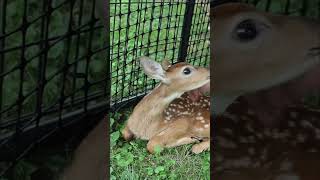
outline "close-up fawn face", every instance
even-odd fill
[[[213,18],[212,31],[213,47],[212,47],[215,89],[215,93],[224,92],[233,92],[240,93],[249,92],[270,87],[289,80],[301,75],[318,62],[319,48],[320,44],[319,40],[320,26],[312,20],[295,17],[277,15],[260,11],[249,5],[238,3],[229,3],[231,4],[221,5],[210,10]]]
[[[226,180],[237,179],[253,180],[260,179],[275,179],[279,180],[292,179],[311,180],[320,178],[319,170],[314,168],[319,162],[319,93],[320,83],[319,79],[320,73],[319,62],[320,48],[320,22],[307,17],[311,16],[319,19],[319,12],[318,1],[309,0],[265,1],[236,1],[245,3],[233,3],[229,1],[218,1],[210,11],[211,21],[211,68],[213,76],[213,86],[212,106],[215,126],[213,130],[215,134],[213,138],[216,142],[214,146],[216,157],[214,161],[215,169],[214,175],[216,179]]]
[[[183,62],[176,63],[171,65],[167,60],[163,60],[161,64],[153,60],[148,57],[142,56],[144,57],[140,57],[140,64],[144,71],[146,75],[147,75],[151,78],[155,79],[160,80],[160,82],[166,85],[171,89],[177,92],[184,93],[184,92],[196,89],[210,82],[210,73],[209,69],[201,67],[195,67],[187,63]]]
[[[174,86],[175,84],[176,88],[184,92],[199,88],[200,87],[204,85],[210,81],[210,72],[207,68],[199,67],[195,67],[189,64],[185,63],[178,63],[171,66],[167,69],[165,73],[168,79],[169,79],[174,82]]]

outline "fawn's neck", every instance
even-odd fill
[[[148,139],[156,133],[161,130],[161,126],[159,129],[160,122],[163,121],[163,112],[173,100],[181,96],[184,92],[178,92],[174,91],[171,87],[162,83],[154,89],[147,95],[141,100],[135,108],[131,116],[131,121],[128,121],[131,130],[134,134],[140,138],[144,139]]]

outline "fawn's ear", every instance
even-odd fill
[[[168,70],[171,65],[171,63],[166,59],[164,59],[161,64],[162,67],[165,71]]]
[[[166,84],[170,83],[166,75],[165,76],[165,72],[161,65],[157,62],[153,60],[148,57],[142,56],[144,57],[140,57],[140,64],[142,67],[145,73],[146,74],[151,78],[159,80],[164,83]]]

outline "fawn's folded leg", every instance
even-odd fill
[[[209,150],[210,148],[210,140],[206,140],[198,144],[193,145],[192,148],[192,152],[196,154],[198,154],[206,150]]]
[[[128,141],[132,140],[134,137],[134,135],[130,130],[127,125],[126,125],[124,129],[122,131],[122,135],[125,140]]]
[[[106,180],[107,170],[108,156],[107,141],[107,133],[106,129],[108,120],[105,118],[95,127],[81,143],[75,152],[73,160],[71,165],[67,168],[62,176],[62,180],[86,180],[90,179],[101,180]]]
[[[154,153],[154,148],[157,146],[169,148],[170,147],[174,147],[187,144],[193,143],[198,141],[197,139],[193,138],[193,136],[188,129],[188,121],[178,120],[174,122],[169,126],[169,127],[151,138],[147,144],[147,148],[150,153]]]

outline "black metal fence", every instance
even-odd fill
[[[111,28],[110,32],[111,44],[111,53],[110,57],[112,64],[112,91],[111,89],[113,107],[115,110],[118,105],[145,94],[149,90],[154,87],[155,82],[147,80],[145,75],[141,72],[137,60],[138,56],[147,55],[159,61],[165,58],[172,61],[187,61],[194,64],[205,66],[209,64],[209,16],[210,0],[190,0],[186,1],[172,0],[154,0],[150,1],[132,0],[111,0],[110,12],[111,18]]]
[[[108,104],[107,97],[107,88],[108,72],[106,52],[107,51],[106,32],[96,15],[96,0],[45,0],[41,1],[33,0],[1,0],[0,5],[0,150],[0,163],[7,162],[4,169],[0,169],[0,176],[10,165],[25,155],[31,148],[54,132],[73,120],[72,118],[77,118],[90,111],[103,108]]]
[[[147,81],[145,76],[141,73],[136,60],[140,55],[148,55],[158,60],[166,58],[172,61],[185,60],[197,65],[205,66],[209,64],[209,0],[190,0],[186,1],[174,0],[110,0],[110,31],[105,30],[97,15],[97,4],[104,0],[46,0],[42,1],[32,0],[1,0],[0,5],[0,133],[0,163],[5,162],[5,166],[0,166],[0,177],[12,165],[27,154],[31,149],[57,131],[63,132],[64,127],[89,113],[93,114],[106,109],[109,105],[109,93],[111,92],[113,109],[119,105],[144,94],[154,86],[155,81]],[[110,90],[108,79],[112,79],[112,87]],[[106,38],[110,33],[110,43]]]

